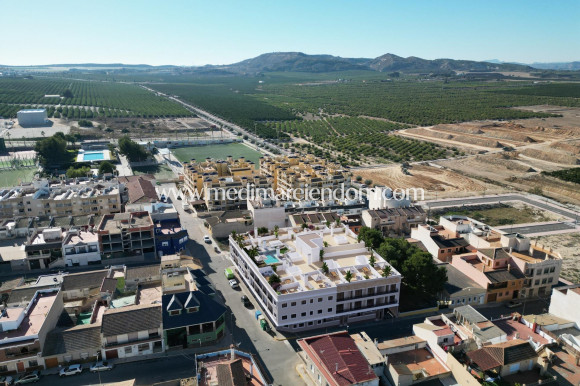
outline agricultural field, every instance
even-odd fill
[[[1,78],[0,83],[0,116],[15,117],[18,110],[35,106],[46,107],[48,116],[57,118],[82,119],[122,117],[178,117],[191,116],[192,114],[180,105],[141,88],[136,85],[116,83],[94,82],[54,79]],[[45,95],[59,95],[60,97],[45,97]]]
[[[421,161],[441,158],[445,158],[453,152],[431,143],[399,137],[391,134],[392,131],[401,129],[407,126],[376,119],[355,117],[330,117],[326,119],[298,121],[290,121],[269,124],[274,129],[288,133],[297,138],[303,139],[317,146],[315,147],[310,146],[304,150],[344,164],[356,165],[388,162]]]
[[[240,157],[244,157],[248,160],[254,162],[257,169],[259,166],[259,160],[262,154],[241,143],[232,143],[228,144],[221,144],[201,146],[176,148],[172,150],[173,155],[181,162],[187,162],[193,158],[198,161],[202,161],[208,157],[216,159],[225,159],[229,156],[231,156],[235,159]]]

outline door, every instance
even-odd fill
[[[118,351],[116,350],[109,350],[105,352],[105,354],[106,358],[104,358],[108,360],[110,359],[114,359],[118,358]]]
[[[17,372],[19,373],[24,372],[25,369],[24,364],[23,362],[17,362]]]
[[[47,368],[51,368],[56,367],[59,365],[58,360],[59,359],[55,357],[53,358],[46,358],[45,360],[45,364]]]

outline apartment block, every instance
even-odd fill
[[[297,190],[306,188],[313,189],[323,189],[338,190],[344,186],[345,189],[350,187],[350,170],[341,165],[324,160],[311,155],[301,156],[285,156],[268,157],[268,156],[260,158],[260,171],[262,175],[273,177],[273,183],[272,188],[276,190],[293,191],[297,192],[296,199],[302,199],[307,198],[305,192]],[[313,194],[312,198],[317,199],[323,198],[329,199],[332,197],[323,197],[318,194]]]
[[[121,204],[120,191],[125,188],[116,181],[108,181],[87,179],[63,180],[56,183],[45,179],[33,181],[31,184],[0,190],[0,218],[51,216],[66,216],[115,213],[121,211]]]
[[[183,162],[184,185],[189,194],[196,196],[206,204],[208,210],[219,210],[242,209],[246,208],[247,195],[238,195],[237,192],[250,186],[256,189],[271,189],[272,179],[261,175],[255,167],[254,163],[242,157],[236,160],[228,156],[226,160],[215,160],[208,158],[203,162],[198,162],[193,159],[189,162]]]
[[[146,253],[155,253],[154,225],[149,212],[130,212],[128,213],[108,214],[103,217],[97,228],[98,237],[100,249],[104,258],[110,258],[128,256],[142,255]]]
[[[358,241],[355,233],[346,226],[335,227],[333,223],[330,227],[323,226],[318,231],[299,228],[280,228],[278,232],[258,237],[247,234],[229,238],[231,256],[240,277],[246,284],[274,326],[280,331],[294,331],[349,324],[356,322],[382,319],[387,313],[397,316],[401,279],[401,275],[374,251],[369,251],[363,242]]]

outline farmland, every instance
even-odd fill
[[[192,114],[178,104],[153,94],[135,85],[128,84],[97,82],[77,81],[53,79],[0,78],[0,116],[15,116],[18,110],[34,106],[46,106],[49,117],[76,119],[106,118],[117,117],[140,117],[149,118],[161,116],[166,117],[172,117],[191,116]],[[45,97],[45,95],[58,95],[61,97]]]
[[[271,123],[270,127],[289,133],[294,137],[301,138],[316,145],[316,147],[309,146],[305,150],[345,164],[359,165],[360,163],[416,161],[444,158],[451,152],[434,144],[400,137],[390,134],[394,130],[401,129],[407,126],[384,121],[365,118],[339,117],[331,117],[326,119],[302,121],[290,121],[278,123]],[[305,148],[298,145],[297,148]]]

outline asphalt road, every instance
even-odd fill
[[[243,306],[241,299],[244,289],[233,290],[224,275],[224,269],[232,266],[227,250],[220,253],[214,253],[215,241],[210,244],[199,243],[205,235],[209,235],[209,231],[203,226],[203,221],[189,213],[184,212],[179,202],[174,197],[170,197],[180,214],[181,223],[188,231],[190,239],[188,246],[190,255],[201,260],[204,266],[204,270],[212,281],[220,298],[229,311],[226,319],[229,331],[232,331],[230,324],[234,323],[232,338],[225,336],[224,340],[232,340],[241,350],[255,354],[260,361],[264,364],[275,385],[298,385],[303,384],[294,367],[299,363],[299,359],[296,355],[290,344],[285,341],[278,341],[268,334],[260,329],[254,315],[255,309],[249,309]],[[169,190],[176,186],[172,184],[162,184],[158,188]],[[250,293],[245,294],[252,300]]]
[[[497,228],[510,233],[514,232],[526,235],[530,235],[548,232],[566,231],[575,229],[577,227],[570,223],[556,222],[554,223],[533,225],[519,226],[516,225],[511,227],[508,226],[498,227]]]

